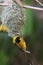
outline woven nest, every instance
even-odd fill
[[[6,26],[8,29],[8,35],[12,37],[12,36],[16,36],[14,35],[20,33],[18,34],[22,34],[21,29],[24,24],[24,9],[19,6],[19,5],[14,2],[10,3],[12,4],[11,8],[10,6],[4,7],[1,18],[2,20],[2,24]]]

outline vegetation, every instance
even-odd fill
[[[26,16],[25,25],[23,27],[22,32],[24,36],[25,42],[26,40],[27,48],[31,53],[29,54],[27,54],[21,51],[17,46],[12,43],[12,38],[7,35],[8,34],[4,32],[0,32],[0,65],[30,65],[32,62],[32,65],[39,65],[37,64],[42,65],[43,65],[43,14],[42,16],[43,12],[42,11],[38,11],[29,9],[25,9]],[[34,0],[30,1],[32,0],[26,0],[24,1],[25,3],[26,4],[35,6],[40,7],[40,5],[38,5]],[[41,1],[42,1],[43,0],[41,0]],[[33,4],[33,2],[34,2],[34,3]],[[40,16],[39,17],[39,15],[40,15]],[[1,20],[0,19],[0,21],[1,21]]]

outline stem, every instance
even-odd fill
[[[35,7],[27,5],[23,5],[25,6],[22,8],[27,8],[35,10],[43,11],[43,8]]]
[[[23,5],[23,8],[26,8],[36,10],[43,11],[43,8],[36,7],[27,5]],[[9,6],[10,8],[11,4],[5,3],[4,3],[0,3],[0,6]]]
[[[5,3],[0,3],[0,6],[11,6],[11,4]]]
[[[36,0],[36,1],[39,5],[43,6],[43,5],[40,1]]]

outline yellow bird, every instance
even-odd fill
[[[24,37],[16,36],[14,37],[13,38],[13,43],[17,45],[21,50],[27,53],[31,53],[30,52],[26,50],[26,44],[23,38]]]
[[[1,15],[2,25],[0,26],[0,31],[3,31],[4,32],[5,31],[5,32],[8,32],[8,35],[13,38],[13,43],[16,44],[23,51],[27,53],[31,53],[30,52],[26,50],[26,44],[24,40],[23,37],[21,37],[22,35],[21,29],[24,24],[24,9],[22,8],[22,5],[20,5],[20,4],[18,5],[17,3],[19,3],[20,2],[20,0],[14,0],[14,2],[12,0],[5,0],[5,2],[6,2],[10,4],[11,2],[12,6],[9,7],[8,5],[7,7],[4,7],[3,12],[2,12],[2,16]],[[19,36],[19,34],[21,35]],[[20,33],[18,34],[18,33]],[[16,2],[15,1],[16,1]],[[20,6],[19,5],[20,5]],[[20,7],[21,6],[21,7]],[[18,35],[17,34],[18,34]]]

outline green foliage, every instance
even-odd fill
[[[24,35],[27,35],[32,34],[33,30],[33,20],[32,15],[32,11],[28,9],[26,9],[26,17],[25,24],[23,28],[23,31],[22,31]]]
[[[6,59],[6,54],[4,50],[0,50],[0,65],[6,65],[7,60]]]
[[[13,46],[12,39],[13,38],[8,37],[8,34],[4,32],[0,32],[0,65],[6,65],[8,63],[9,65],[9,62],[12,63],[14,59],[14,57],[15,57],[17,53],[17,49],[18,49],[14,44]]]
[[[43,61],[43,20],[37,20],[37,17],[35,15],[36,14],[36,12],[35,13],[31,10],[30,9],[26,9],[25,12],[26,13],[26,20],[25,20],[25,25],[23,26],[22,32],[24,36],[27,44],[27,47],[30,51],[32,51],[34,47],[37,44],[37,41],[38,41],[38,44],[40,41],[41,46],[38,52],[36,57],[38,60]],[[13,63],[14,59],[17,54],[18,51],[18,47],[14,45],[12,42],[12,38],[8,36],[8,34],[4,32],[0,32],[0,65],[11,65]],[[25,2],[26,4],[29,4],[30,0],[25,0]],[[33,12],[33,13],[32,12]],[[35,16],[35,17],[34,16]]]

